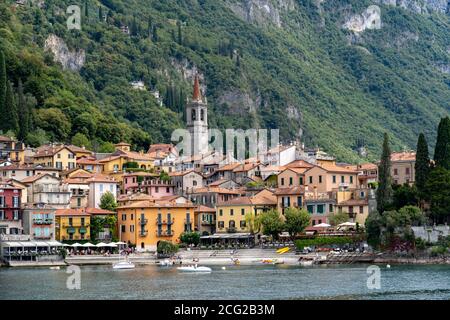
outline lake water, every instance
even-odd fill
[[[450,266],[394,266],[390,269],[381,266],[381,289],[369,290],[367,286],[367,266],[360,265],[342,266],[321,266],[308,268],[278,265],[279,266],[229,266],[224,270],[219,266],[213,268],[213,272],[209,274],[192,274],[180,273],[176,269],[153,266],[139,266],[132,270],[112,270],[112,266],[81,266],[81,290],[68,290],[66,286],[67,277],[66,268],[59,270],[50,270],[46,268],[21,269],[7,268],[0,268],[0,300],[9,299],[179,299],[204,299],[208,300],[227,299],[450,299]]]

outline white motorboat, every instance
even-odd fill
[[[174,264],[174,262],[168,259],[166,259],[164,260],[159,262],[159,265],[162,266],[173,266]]]
[[[199,266],[195,265],[193,266],[184,266],[176,268],[180,271],[185,272],[212,272],[212,269],[208,267],[203,266]]]
[[[120,261],[114,264],[113,265],[113,269],[133,269],[135,268],[135,264],[127,260],[125,261]]]

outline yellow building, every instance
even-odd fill
[[[250,197],[241,197],[217,204],[216,209],[216,229],[218,233],[252,232],[251,226],[247,225],[246,217],[247,213],[251,213],[253,218],[263,212],[276,208],[277,204],[277,200],[271,191],[265,189],[255,195]]]
[[[137,163],[137,164],[140,169],[149,170],[154,167],[154,159],[150,156],[146,154],[142,151],[140,152],[136,152],[130,151],[131,145],[126,143],[120,143],[115,145],[117,150],[110,156],[106,158],[102,159],[98,161],[103,167],[103,173],[112,175],[119,181],[121,181],[121,174],[127,163],[133,162]]]
[[[336,192],[336,208],[335,212],[340,213],[348,213],[350,221],[359,223],[360,225],[364,225],[367,218],[370,210],[369,205],[369,189],[355,189],[357,190],[341,191]]]
[[[55,226],[56,230],[56,234],[55,239],[58,241],[75,241],[90,240],[90,214],[85,211],[85,209],[58,209],[55,213],[56,222]]]
[[[181,234],[185,232],[193,231],[194,217],[194,212],[195,206],[185,198],[180,196],[172,196],[156,199],[152,199],[140,201],[132,201],[126,202],[118,208],[118,223],[120,240],[136,246],[137,250],[142,251],[156,251],[159,241],[166,241],[174,243],[179,243]]]
[[[51,144],[49,145],[45,145],[37,149],[33,157],[33,161],[35,165],[39,165],[47,167],[51,167],[60,169],[65,170],[70,170],[76,168],[76,153],[64,145],[55,145]]]
[[[10,137],[6,136],[0,136],[0,160],[9,160],[17,164],[24,164],[25,150],[25,145],[22,143],[17,141]]]

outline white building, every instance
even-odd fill
[[[93,208],[100,208],[101,197],[107,192],[111,192],[114,197],[117,201],[117,194],[118,190],[117,185],[117,181],[107,176],[100,175],[96,175],[87,181],[89,185],[88,207]]]

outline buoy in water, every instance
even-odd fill
[[[388,269],[392,268],[391,267],[389,264],[385,267]]]

